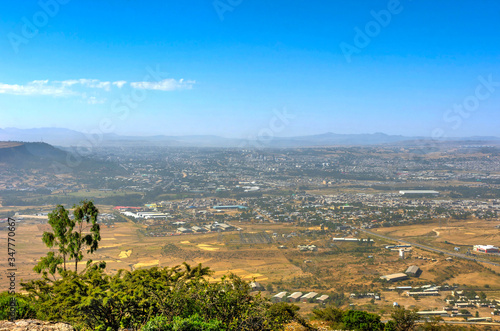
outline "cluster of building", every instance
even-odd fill
[[[467,309],[488,308],[492,308],[491,315],[500,315],[500,312],[497,308],[500,300],[490,300],[482,299],[478,296],[471,298],[464,295],[464,291],[458,290],[454,290],[450,293],[454,298],[445,300],[449,306],[443,307],[443,310],[429,311],[421,311],[417,313],[424,317],[436,316],[447,317],[462,317],[467,318],[467,321],[471,322],[492,321],[492,317],[471,317],[474,315]]]
[[[364,293],[352,293],[350,294],[350,298],[355,299],[368,298],[372,298],[376,300],[381,300],[380,295],[379,293],[371,292],[368,292]]]
[[[492,245],[474,245],[473,247],[473,251],[483,253],[496,253],[496,254],[500,253],[500,249],[499,248]]]
[[[369,238],[365,239],[355,238],[333,238],[331,239],[335,242],[362,242],[366,243],[368,242],[373,243],[374,241],[373,239]]]
[[[317,251],[317,246],[313,245],[298,245],[297,247],[299,251],[303,252],[308,251]]]
[[[289,294],[288,292],[281,292],[271,297],[271,301],[274,303],[281,302],[291,302],[289,303],[298,302],[303,302],[305,303],[313,301],[319,303],[326,303],[329,297],[328,295],[320,295],[315,292],[301,293],[303,292],[294,292]]]
[[[225,223],[213,222],[215,223],[212,223],[207,225],[193,226],[189,228],[185,227],[181,227],[177,228],[177,233],[184,234],[196,233],[219,232],[224,232],[228,231],[241,230],[229,224]]]
[[[421,269],[417,266],[411,266],[407,268],[407,270],[403,273],[398,273],[381,276],[380,279],[385,280],[389,282],[395,282],[405,280],[409,278],[410,277],[419,277],[422,273]]]

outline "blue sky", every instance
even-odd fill
[[[2,1],[0,10],[0,128],[62,127],[87,132],[99,130],[127,135],[166,135],[211,134],[229,137],[252,137],[271,127],[275,136],[292,136],[325,133],[365,133],[382,132],[390,134],[456,136],[491,135],[500,136],[500,2],[492,0],[475,1],[304,1],[218,0],[214,1],[54,0],[30,1]],[[272,124],[276,111],[290,113],[290,119],[276,131]],[[30,31],[30,24],[39,31]]]

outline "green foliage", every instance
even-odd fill
[[[343,322],[346,328],[350,330],[355,330],[372,331],[383,330],[384,324],[380,320],[380,316],[375,314],[368,313],[363,311],[350,310],[345,312],[343,318]]]
[[[443,321],[443,318],[439,316],[434,316],[436,317],[431,317],[422,324],[417,330],[434,331],[455,330],[463,330],[463,328],[461,328],[447,324],[439,323]]]
[[[416,326],[416,321],[420,318],[416,311],[408,310],[403,307],[400,307],[395,309],[391,316],[394,322],[395,330],[400,331],[409,331],[413,330]]]
[[[70,250],[70,258],[75,260],[75,273],[78,269],[78,262],[83,259],[83,250],[87,248],[87,253],[92,254],[98,247],[98,243],[101,239],[100,234],[100,227],[97,222],[97,218],[99,213],[98,209],[94,205],[92,201],[87,201],[85,200],[79,205],[74,206],[73,216],[74,214],[74,223],[76,227],[76,230],[69,234]]]
[[[49,252],[46,257],[42,258],[34,268],[35,272],[42,273],[46,278],[49,273],[55,278],[56,271],[60,274],[68,270],[67,263],[73,259],[75,264],[74,272],[78,272],[78,262],[83,259],[83,251],[86,249],[89,254],[93,253],[98,247],[98,243],[101,239],[100,234],[100,228],[97,219],[99,212],[92,201],[83,200],[79,205],[74,205],[73,218],[69,217],[69,212],[62,205],[58,205],[48,216],[49,218],[48,222],[52,229],[52,232],[44,232],[42,238],[43,242],[50,248],[57,247],[58,256],[53,252]]]
[[[274,324],[278,325],[282,325],[301,318],[298,315],[299,307],[295,305],[283,302],[277,303],[268,308],[267,315]]]
[[[13,299],[15,299],[16,309],[16,319],[23,319],[34,318],[36,314],[35,309],[29,301],[29,299],[19,294],[13,295],[3,291],[0,295],[0,320],[7,320],[11,318],[11,304]]]
[[[332,305],[330,305],[323,309],[317,309],[313,310],[313,315],[314,313],[315,317],[321,320],[337,323],[341,323],[343,321],[344,311]]]
[[[66,270],[66,263],[69,253],[69,244],[70,234],[74,226],[74,222],[70,219],[68,211],[61,205],[58,205],[52,212],[48,214],[48,222],[51,227],[53,232],[44,232],[42,238],[43,241],[48,248],[57,247],[61,260],[62,258],[63,269]],[[42,270],[43,266],[49,267],[46,262],[40,263],[35,267],[35,270]],[[50,270],[54,270],[56,269],[51,267]]]
[[[148,321],[145,326],[140,330],[143,331],[170,331],[172,330],[172,326],[169,319],[167,317],[161,316],[156,316]]]
[[[66,320],[82,330],[117,330],[121,328],[140,328],[153,316],[162,316],[158,323],[164,320],[180,330],[186,325],[196,325],[196,316],[210,324],[222,325],[228,330],[254,331],[261,330],[282,330],[285,322],[296,321],[308,328],[308,324],[297,314],[298,307],[287,304],[272,305],[259,295],[254,296],[250,295],[250,285],[235,275],[224,276],[221,282],[210,283],[203,276],[211,274],[210,270],[200,265],[193,267],[185,263],[183,265],[170,268],[160,268],[142,269],[131,272],[122,270],[113,276],[105,274],[104,269],[105,265],[90,265],[80,274],[70,271],[62,271],[62,279],[52,280],[45,278],[21,284],[24,290],[28,292],[37,308],[37,318],[52,320]]]
[[[214,320],[206,321],[198,315],[196,314],[187,318],[183,318],[176,316],[171,322],[167,317],[161,316],[157,316],[148,321],[141,331],[222,331],[226,330],[225,326],[218,320]]]
[[[60,256],[56,256],[54,252],[47,252],[47,256],[41,258],[37,265],[32,269],[38,273],[42,273],[44,277],[47,277],[49,273],[55,280],[55,274],[57,273],[61,274],[64,269],[60,267],[63,263],[63,258]]]
[[[397,331],[396,326],[396,324],[394,320],[389,320],[391,321],[388,321],[385,325],[383,330],[386,331]]]

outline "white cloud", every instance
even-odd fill
[[[122,88],[127,82],[127,81],[122,80],[120,81],[116,81],[112,83],[114,85],[118,87],[118,88]]]
[[[80,81],[76,80],[67,80],[60,82],[62,86],[66,86],[69,87],[78,83]]]
[[[92,79],[82,78],[80,79],[72,79],[61,81],[37,80],[32,81],[24,85],[0,83],[0,94],[22,95],[31,96],[53,96],[57,97],[70,96],[79,96],[86,100],[91,104],[102,103],[104,99],[93,98],[87,98],[82,88],[93,89],[100,89],[109,92],[112,87],[121,88],[128,83],[124,80],[112,81],[101,81],[97,79]],[[130,87],[137,89],[155,90],[162,91],[170,91],[186,89],[191,89],[196,81],[182,79],[178,80],[172,78],[154,82],[131,82]]]
[[[176,80],[171,78],[169,79],[165,79],[158,82],[131,82],[130,84],[133,88],[140,89],[155,90],[166,91],[170,91],[184,89],[191,89],[195,82],[191,80],[185,81],[184,79]]]
[[[103,89],[109,92],[111,84],[109,81],[105,81],[103,82],[99,80],[95,79],[79,79],[79,83],[83,86],[91,88],[96,88]]]
[[[66,88],[66,86],[60,85],[59,86],[49,85],[49,80],[36,80],[24,85],[12,84],[8,84],[0,83],[0,94],[25,95],[42,95],[63,96],[74,95],[76,93]]]

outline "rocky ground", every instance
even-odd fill
[[[57,323],[35,320],[19,320],[14,322],[6,321],[0,321],[0,331],[5,331],[9,330],[22,331],[74,331],[74,329],[71,325],[63,323]]]
[[[32,320],[19,320],[14,322],[6,321],[0,321],[0,331],[5,331],[9,330],[20,331],[74,331],[74,329],[71,325],[64,323],[59,323],[49,322],[31,319]],[[313,321],[311,324],[316,327],[318,331],[332,331],[332,329],[327,326],[327,323],[318,321]],[[291,331],[303,331],[307,329],[295,323],[286,326],[284,330]]]

